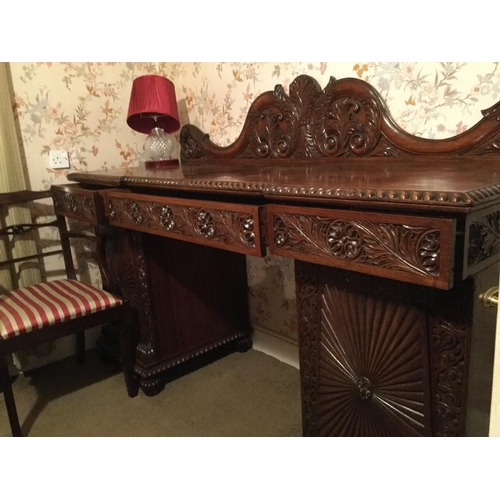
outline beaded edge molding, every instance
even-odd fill
[[[267,195],[311,197],[324,199],[365,200],[413,203],[420,202],[444,205],[473,206],[489,201],[500,196],[500,183],[486,187],[464,192],[450,192],[407,190],[401,190],[356,188],[340,189],[326,187],[305,188],[259,183],[208,181],[151,179],[125,176],[118,178],[110,176],[80,173],[73,173],[68,176],[68,180],[85,183],[104,182],[123,188],[134,186],[158,186],[174,188],[197,188],[203,190],[218,190],[245,191],[250,193]]]

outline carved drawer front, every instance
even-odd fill
[[[274,205],[268,205],[269,247],[274,254],[304,261],[356,271],[363,273],[444,289],[452,288],[452,273],[454,249],[455,221],[450,219],[402,215]]]
[[[61,215],[74,219],[81,220],[92,224],[96,224],[102,221],[104,213],[103,201],[98,191],[91,190],[79,187],[76,185],[57,185],[51,187],[53,197],[55,213]]]
[[[143,195],[120,191],[108,191],[104,194],[106,214],[111,225],[219,248],[250,255],[262,256],[264,251],[261,230],[263,207],[250,205],[183,199],[160,196]]]

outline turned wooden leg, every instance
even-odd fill
[[[4,397],[8,415],[13,437],[22,437],[22,434],[14,398],[13,394],[11,381],[5,356],[0,356],[0,383],[3,389]]]
[[[136,346],[135,344],[132,324],[133,326],[133,315],[130,307],[127,303],[124,307],[124,318],[122,322],[120,334],[120,339],[121,359],[124,376],[128,394],[131,398],[137,396],[139,388],[138,378],[134,371]]]

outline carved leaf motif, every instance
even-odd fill
[[[435,397],[434,405],[435,425],[434,433],[438,436],[459,436],[463,422],[462,408],[464,403],[465,393],[464,379],[465,375],[465,360],[468,338],[466,326],[442,320],[435,324],[432,333],[433,367],[434,371]]]
[[[430,228],[362,221],[333,220],[322,217],[279,213],[275,219],[275,231],[280,223],[286,226],[286,232],[281,228],[280,237],[282,241],[286,240],[280,247],[290,249],[297,253],[324,255],[339,259],[424,275],[439,276],[439,231]],[[434,246],[429,246],[429,237],[433,238]],[[429,257],[429,247],[434,251]]]
[[[470,224],[469,232],[468,265],[471,266],[479,263],[493,256],[500,252],[500,213],[499,211],[486,215]]]
[[[298,125],[299,113],[296,106],[279,85],[273,94],[271,102],[250,111],[248,117],[249,131],[247,136],[251,153],[246,153],[244,157],[253,157],[264,158],[268,157],[275,158],[287,158],[293,156],[294,152],[298,145],[298,140],[300,136],[300,131]]]
[[[320,310],[317,280],[315,274],[307,271],[309,266],[302,262],[296,262],[297,288],[297,300],[300,311],[299,317],[301,378],[303,407],[303,434],[307,436],[314,435],[317,431],[316,405],[317,369],[316,365],[318,342],[318,319]]]
[[[113,198],[109,205],[109,216],[115,223],[126,222],[155,231],[160,230],[166,234],[180,234],[187,237],[198,239],[200,238],[219,241],[228,245],[236,245],[247,248],[256,248],[253,216],[247,213],[197,207],[183,206],[172,204],[167,205],[149,201],[130,201],[126,199]]]
[[[428,156],[438,154],[479,155],[498,155],[500,151],[500,107],[496,105],[484,111],[484,118],[469,130],[447,141],[434,140],[431,148],[417,137],[410,136],[395,124],[378,91],[365,81],[353,79],[335,80],[332,76],[324,91],[311,76],[300,75],[290,85],[289,97],[281,85],[276,86],[274,92],[266,92],[257,97],[251,107],[241,135],[232,145],[225,147],[217,146],[209,140],[207,135],[192,125],[185,125],[181,131],[181,155],[183,160],[202,158],[286,158],[355,156],[388,156],[411,155]],[[258,122],[261,115],[266,124]]]
[[[413,272],[423,274],[428,274],[439,275],[439,264],[437,258],[433,265],[424,267],[420,259],[421,243],[424,238],[430,234],[436,234],[437,232],[427,228],[388,224],[377,224],[366,222],[362,222],[365,245],[364,250],[368,259],[371,264],[387,268]],[[436,251],[439,256],[439,245]]]
[[[380,133],[380,112],[375,101],[362,100],[348,96],[339,98],[325,94],[318,101],[314,116],[315,139],[322,154],[326,156],[349,156],[353,154],[360,156],[365,155],[371,151],[377,143]]]

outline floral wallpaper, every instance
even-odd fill
[[[125,123],[131,86],[134,77],[149,73],[162,74],[175,82],[181,122],[194,124],[209,134],[214,143],[227,146],[239,135],[250,105],[259,94],[281,83],[286,91],[295,77],[301,74],[311,74],[323,88],[331,76],[338,78],[353,77],[366,80],[381,92],[395,121],[408,132],[426,138],[446,138],[467,130],[481,118],[481,110],[490,107],[500,99],[500,73],[497,62],[466,63],[380,62],[306,62],[122,63],[27,63],[10,63],[15,94],[15,111],[18,115],[32,189],[48,188],[51,184],[64,182],[68,172],[74,170],[103,170],[137,165],[145,137],[131,130]],[[268,256],[262,259],[248,258],[249,293],[251,317],[255,326],[292,340],[297,338],[294,295],[293,262],[287,259]],[[72,170],[50,170],[48,153],[51,149],[69,151]]]

